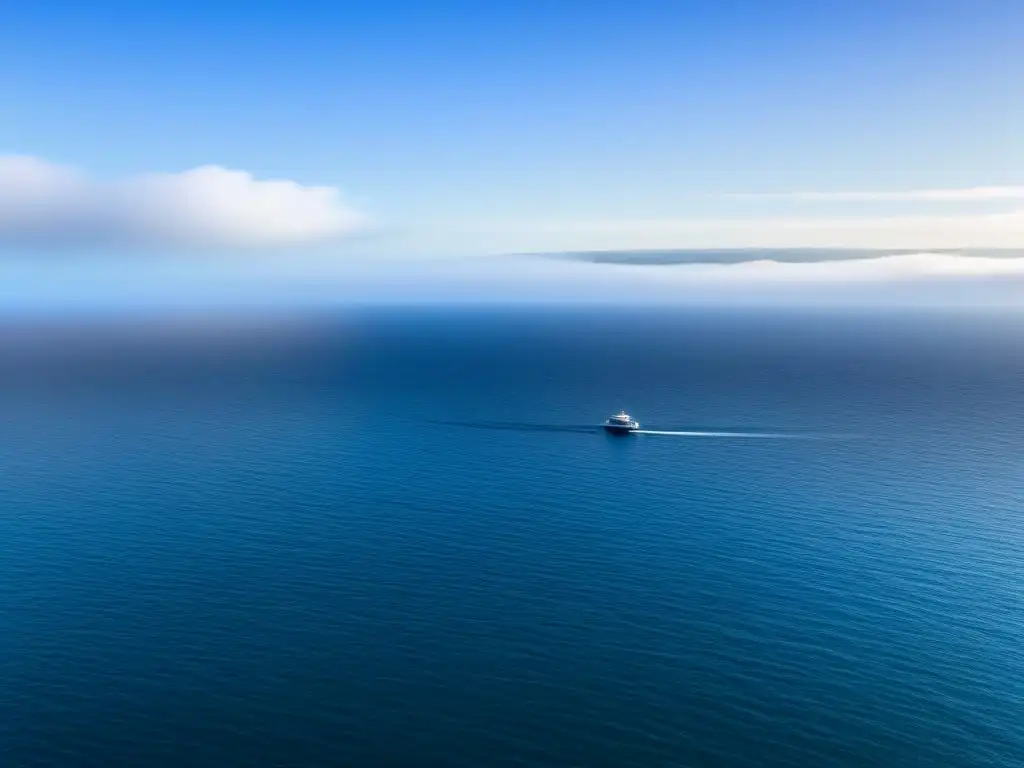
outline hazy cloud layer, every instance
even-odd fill
[[[479,242],[509,243],[506,252],[572,252],[610,250],[624,251],[678,249],[869,249],[910,252],[973,249],[1024,248],[1024,213],[1024,209],[998,213],[934,215],[759,217],[648,219],[557,220],[516,223],[485,222],[473,223]]]
[[[834,303],[947,306],[958,305],[1024,307],[1024,257],[994,257],[928,253],[906,254],[829,261],[791,262],[762,259],[737,263],[689,263],[653,267],[631,264],[595,263],[525,256],[492,258],[371,260],[326,258],[252,259],[213,258],[193,261],[183,270],[179,259],[110,259],[106,269],[82,259],[0,262],[0,325],[5,316],[63,315],[74,310],[102,314],[126,310],[146,313],[198,309],[220,312],[323,306],[334,310],[346,303],[374,303],[524,302],[638,304],[720,304],[829,305]]]
[[[842,191],[820,192],[813,191],[746,193],[733,193],[726,196],[733,199],[813,201],[832,202],[980,202],[1024,199],[1024,186],[987,186],[985,187],[925,189],[894,191]]]
[[[336,187],[306,186],[287,180],[259,180],[246,172],[208,165],[180,173],[148,174],[110,181],[94,180],[74,170],[28,156],[0,156],[0,245],[31,246],[111,246],[252,248],[323,242],[345,237],[363,229],[364,217],[344,201]]]

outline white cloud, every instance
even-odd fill
[[[886,191],[844,191],[822,192],[811,191],[748,193],[731,193],[726,196],[732,199],[771,200],[781,200],[819,202],[979,202],[1017,200],[1024,199],[1024,186],[984,186],[986,187],[925,189]]]
[[[69,168],[26,156],[0,156],[0,244],[27,246],[36,245],[186,247],[267,247],[328,241],[356,233],[366,225],[363,216],[345,202],[335,187],[304,186],[290,180],[259,180],[246,172],[208,165],[180,173],[148,174],[110,181],[97,181]]]

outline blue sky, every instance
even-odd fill
[[[1024,124],[1024,3],[1009,1],[896,0],[856,2],[575,2],[262,2],[249,5],[115,2],[73,3],[56,1],[8,9],[0,33],[0,152],[76,169],[96,186],[155,173],[176,174],[206,166],[339,189],[347,209],[369,224],[359,238],[330,245],[348,259],[592,248],[837,245],[893,247],[1023,246]],[[962,217],[1002,215],[995,225]],[[1005,191],[978,195],[980,187]]]

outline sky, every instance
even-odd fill
[[[953,248],[1024,248],[1024,4],[1014,0],[908,0],[731,2],[524,0],[516,3],[388,1],[332,3],[68,2],[53,0],[6,8],[0,38],[0,304],[71,297],[98,302],[206,290],[212,298],[263,281],[334,285],[406,296],[429,290],[499,295],[509,281],[553,295],[619,284],[640,299],[668,280],[684,295],[707,282],[752,285],[1020,279],[1024,263],[1011,255],[968,263],[934,252]],[[498,258],[466,268],[464,258],[561,251],[804,247],[881,249],[871,264],[809,267],[760,258],[768,267],[730,264],[651,266],[533,263]],[[888,249],[919,251],[932,256],[890,255]]]

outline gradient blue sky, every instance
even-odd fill
[[[101,179],[216,165],[271,177],[336,187],[383,232],[346,250],[414,255],[603,247],[655,247],[760,244],[758,222],[766,222],[765,245],[798,245],[771,229],[774,219],[820,220],[826,230],[833,217],[913,217],[915,231],[929,231],[928,218],[1019,211],[1022,193],[950,200],[811,200],[786,197],[795,192],[884,192],[1024,185],[1024,3],[1014,0],[889,0],[794,2],[575,2],[264,2],[247,4],[52,1],[9,7],[0,28],[0,154],[21,154],[80,168]],[[732,222],[754,222],[740,241],[718,243]],[[815,233],[814,242],[847,245],[852,236]],[[991,244],[1024,245],[1024,227]],[[783,193],[777,197],[736,197],[734,193]],[[854,245],[874,244],[856,235]]]

